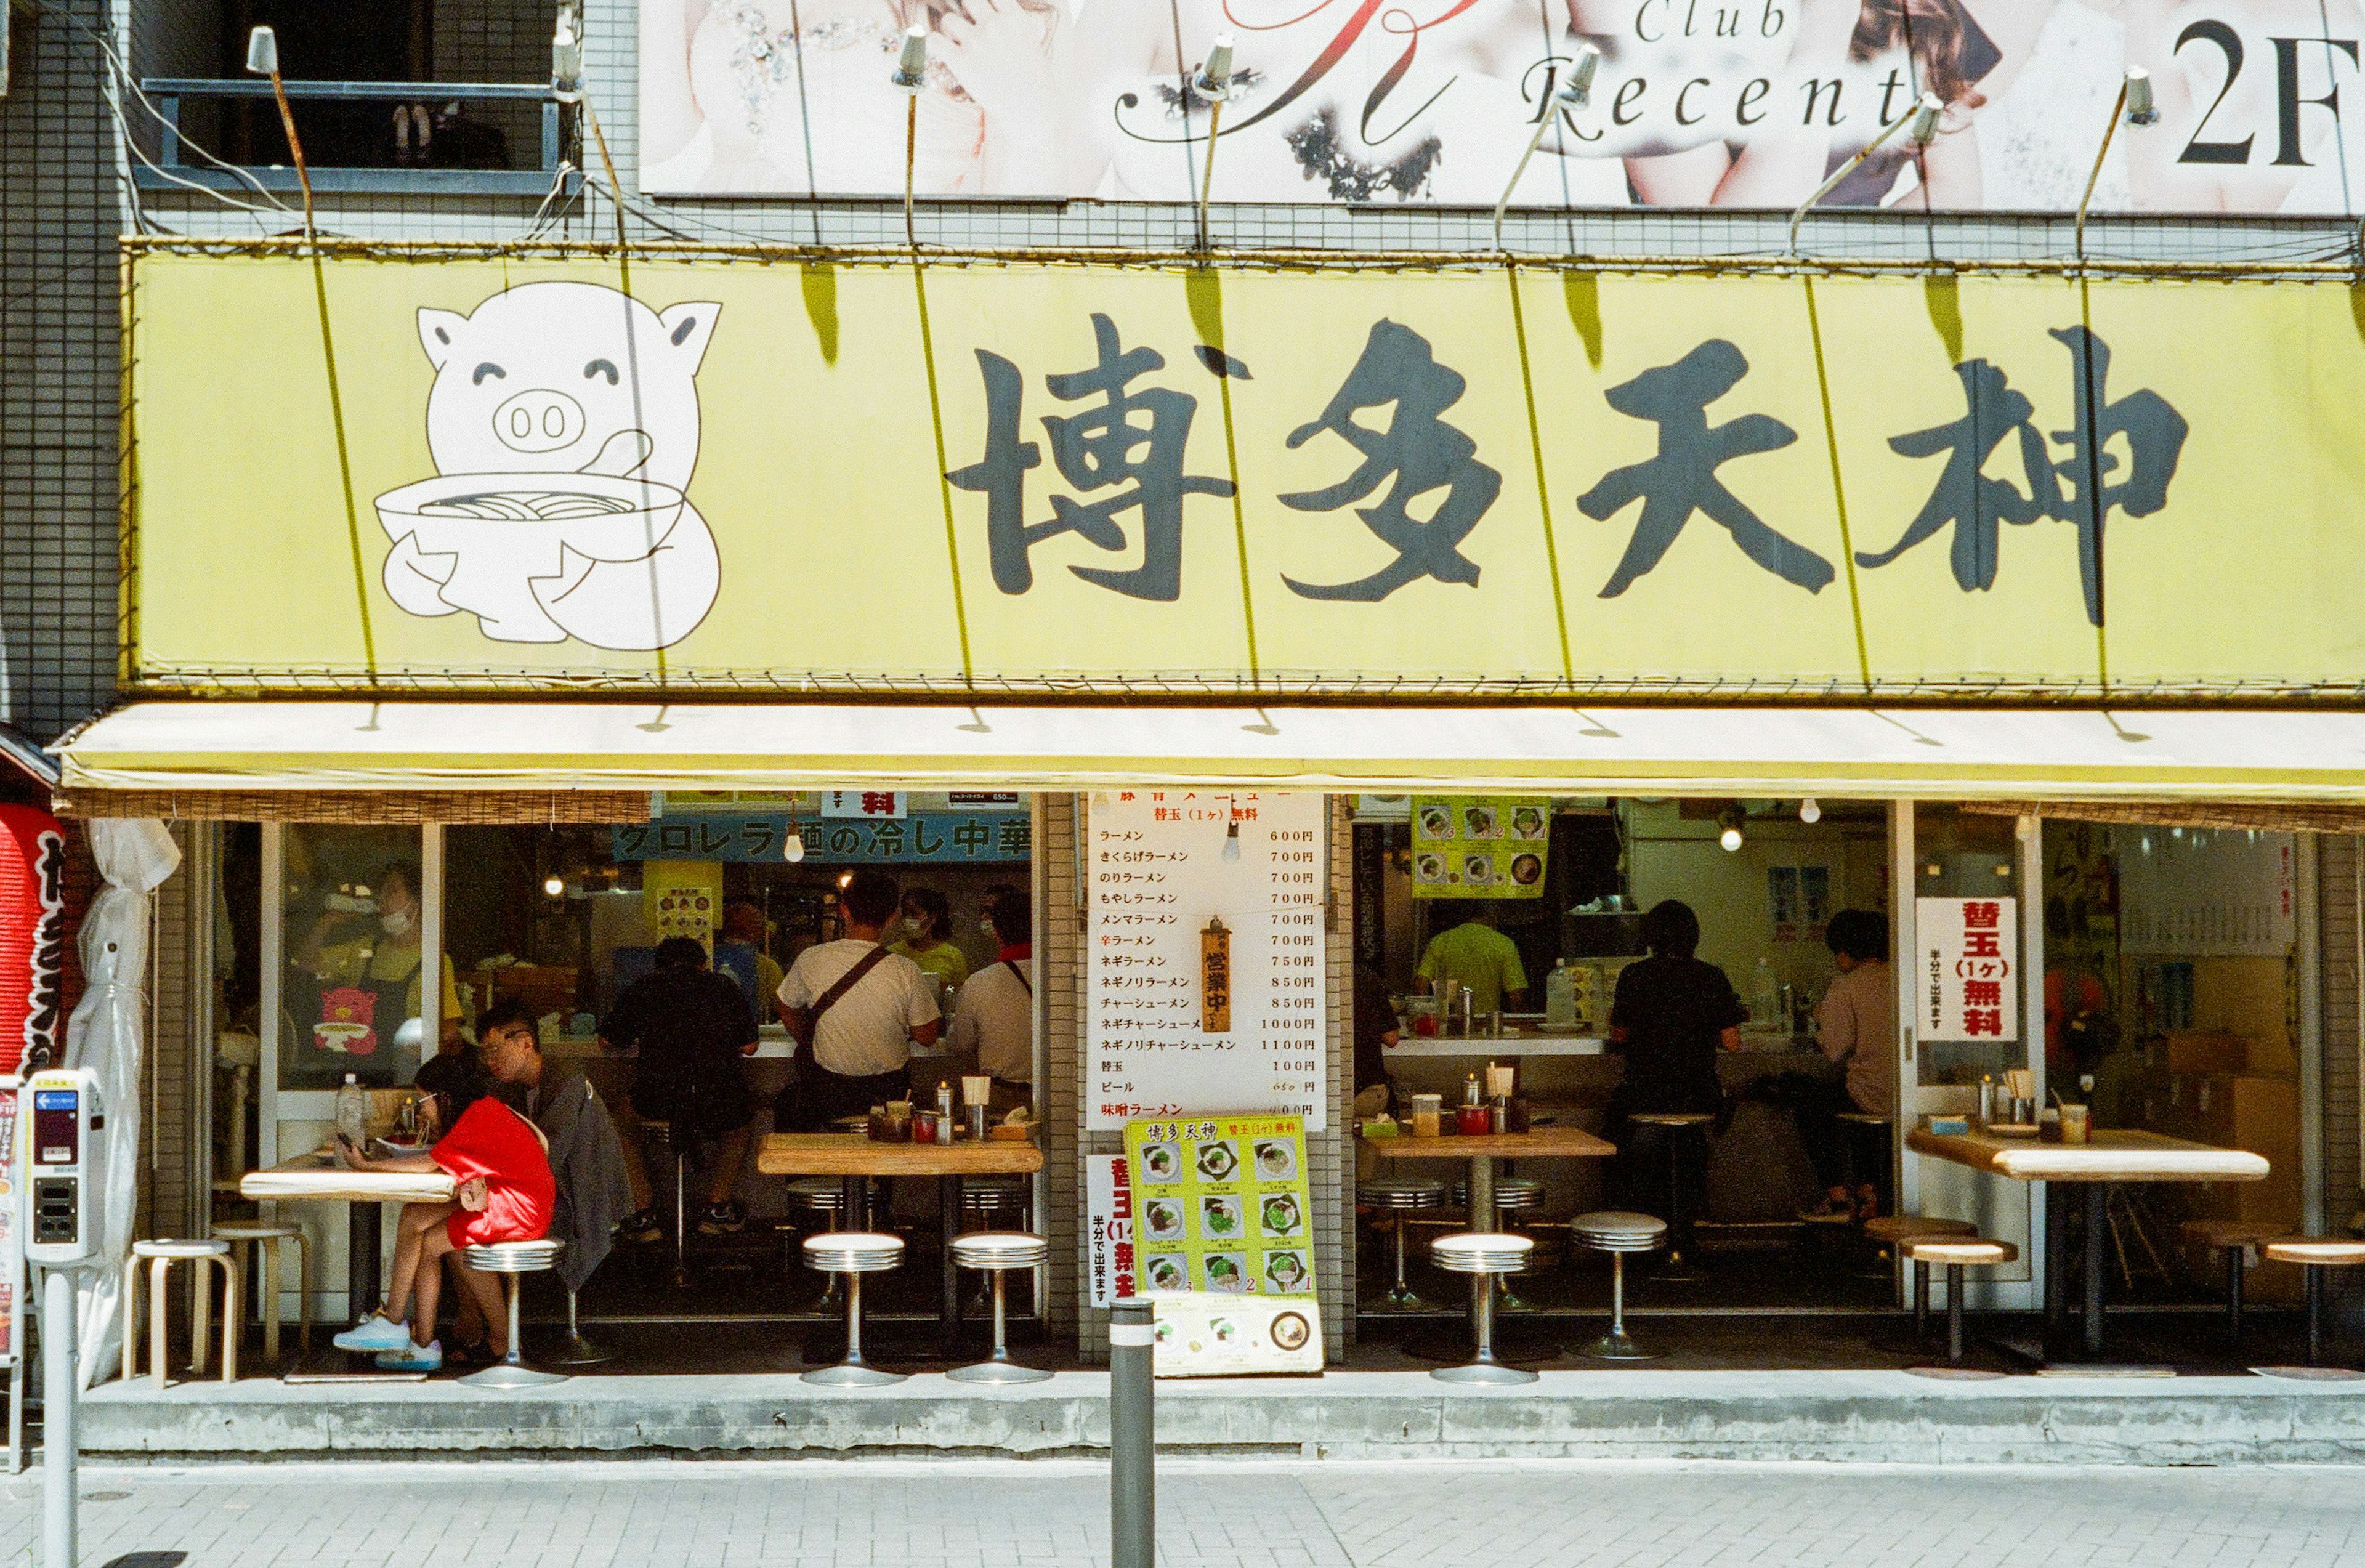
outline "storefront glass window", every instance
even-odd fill
[[[440,964],[441,984],[431,991],[427,977],[436,972],[424,949],[421,867],[422,833],[419,828],[289,824],[281,831],[281,1008],[277,1087],[281,1092],[334,1090],[349,1072],[366,1087],[398,1087],[409,1083],[454,1000],[449,960]]]

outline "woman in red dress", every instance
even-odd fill
[[[443,1348],[434,1336],[444,1255],[475,1245],[536,1239],[545,1235],[555,1209],[555,1185],[540,1133],[490,1093],[491,1081],[470,1056],[448,1051],[421,1067],[417,1082],[433,1127],[450,1127],[425,1154],[375,1159],[340,1138],[345,1159],[353,1169],[384,1171],[443,1171],[458,1184],[454,1202],[404,1205],[387,1302],[367,1322],[335,1337],[338,1349],[378,1351],[378,1364],[390,1370],[432,1372],[443,1365]],[[506,1354],[506,1317],[489,1277],[462,1270],[490,1326],[494,1354]],[[420,1327],[431,1336],[423,1345],[416,1337]]]

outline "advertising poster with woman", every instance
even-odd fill
[[[1561,71],[1589,43],[1604,57],[1586,106],[1562,112],[1512,197],[1522,207],[1792,207],[1927,92],[1945,106],[1935,141],[1916,152],[1894,138],[1825,199],[1833,206],[1922,210],[2065,211],[2078,205],[2126,69],[2140,66],[2156,83],[2159,120],[2117,136],[2094,194],[2097,211],[2352,212],[2365,171],[2361,0],[645,0],[640,10],[643,189],[658,196],[901,196],[908,97],[889,81],[903,28],[926,29],[930,62],[918,97],[914,189],[932,197],[1077,197],[1170,202],[1196,199],[1211,105],[1190,86],[1218,34],[1237,40],[1213,193],[1220,201],[1490,207],[1501,195]]]

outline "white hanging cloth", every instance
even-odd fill
[[[98,818],[87,822],[91,849],[106,885],[95,897],[82,924],[78,943],[86,990],[68,1022],[64,1066],[90,1070],[97,1081],[106,1135],[101,1263],[77,1278],[81,1382],[85,1389],[94,1383],[101,1368],[119,1367],[124,1275],[133,1241],[142,1120],[143,1002],[148,975],[152,891],[179,867],[182,854],[161,821]]]

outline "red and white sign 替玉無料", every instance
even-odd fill
[[[1924,1041],[2014,1040],[2020,1036],[2017,900],[2008,897],[1982,898],[1922,898],[1916,900],[1917,962],[1916,969],[1917,1026]]]

